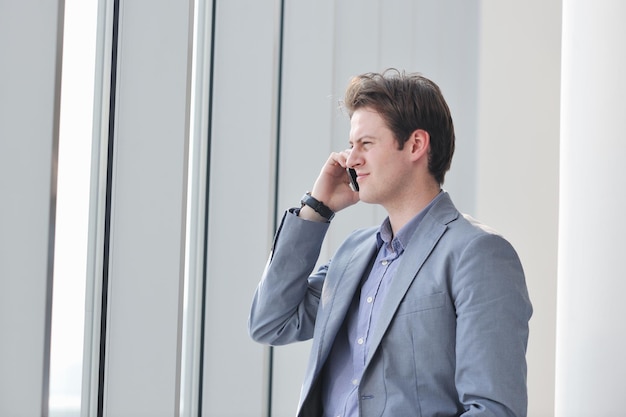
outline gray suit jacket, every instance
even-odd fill
[[[515,250],[505,239],[468,217],[460,214],[446,193],[429,211],[420,224],[402,256],[370,341],[369,355],[359,389],[359,406],[363,417],[446,416],[525,416],[527,407],[526,370],[525,356],[528,337],[528,324],[532,311],[521,264]],[[255,341],[277,345],[313,338],[311,353],[302,388],[298,417],[322,416],[319,394],[319,378],[336,336],[376,248],[376,227],[355,231],[341,245],[330,262],[313,273],[328,224],[308,222],[287,212],[276,235],[272,253],[254,297],[249,320],[249,332]]]

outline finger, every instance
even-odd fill
[[[336,164],[340,165],[344,170],[347,166],[347,160],[349,156],[350,155],[349,150],[344,150],[344,151],[333,153],[333,158]]]
[[[331,153],[327,161],[327,165],[328,165],[332,167],[336,167],[338,166],[342,167],[345,162],[340,154],[336,152],[332,152],[334,153]]]

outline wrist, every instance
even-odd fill
[[[323,217],[318,213],[314,211],[311,207],[304,205],[306,206],[304,206],[298,210],[298,217],[305,220],[310,221],[324,223],[328,223],[328,220],[324,217]]]
[[[307,217],[311,216],[313,211],[320,218],[324,219],[326,221],[331,221],[335,215],[335,212],[332,210],[321,201],[312,196],[310,192],[308,192],[301,198],[301,211],[304,210],[304,214],[308,213]]]

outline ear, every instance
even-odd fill
[[[416,129],[411,135],[409,139],[405,144],[405,147],[408,147],[410,152],[411,160],[415,161],[423,157],[427,157],[428,152],[430,144],[430,136],[428,132],[421,129]]]

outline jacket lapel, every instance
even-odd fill
[[[385,298],[381,314],[372,333],[368,354],[366,361],[368,364],[377,349],[401,302],[425,261],[431,253],[439,240],[447,229],[447,224],[457,218],[459,214],[447,194],[432,207],[420,224],[406,247],[388,292]]]
[[[376,250],[375,233],[377,229],[373,229],[371,237],[362,244],[356,247],[350,256],[333,259],[331,267],[338,279],[334,281],[327,280],[323,289],[320,302],[322,310],[318,316],[316,325],[320,335],[314,342],[319,342],[311,348],[317,352],[316,364],[315,368],[317,373],[329,354],[336,336],[344,321],[351,304],[363,277],[370,265],[371,259],[375,256]]]
[[[337,263],[333,260],[336,275],[340,278],[333,282],[329,282],[323,289],[320,304],[324,310],[320,317],[325,321],[321,328],[323,332],[320,342],[320,356],[324,362],[329,353],[336,336],[344,321],[355,295],[359,290],[362,278],[370,266],[370,262],[376,254],[375,228],[368,243],[357,246],[351,256],[337,259]]]
[[[306,395],[301,397],[301,401],[308,401],[315,383],[330,352],[336,336],[345,318],[363,276],[369,266],[371,259],[376,252],[376,245],[375,234],[377,229],[373,228],[370,232],[370,237],[357,246],[350,256],[334,258],[331,262],[334,275],[339,278],[333,281],[329,280],[325,281],[321,297],[316,324],[316,332],[320,336],[314,338],[311,348],[311,356],[307,372],[304,379],[302,389]]]

